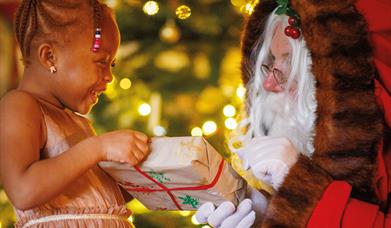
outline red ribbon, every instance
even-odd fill
[[[146,178],[153,182],[161,188],[159,189],[154,189],[142,187],[130,187],[124,186],[126,190],[130,191],[145,192],[160,192],[162,191],[167,192],[171,199],[179,210],[183,210],[182,209],[176,200],[175,196],[172,193],[172,191],[184,191],[182,190],[191,191],[205,190],[212,187],[216,184],[219,179],[221,175],[224,162],[224,159],[221,159],[217,173],[213,180],[208,184],[204,185],[189,187],[168,188],[164,185],[153,178],[143,171],[137,166],[134,167],[137,172],[138,172]]]

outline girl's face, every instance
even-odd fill
[[[74,38],[67,46],[63,47],[57,52],[58,58],[56,65],[57,71],[53,76],[55,81],[57,91],[53,91],[57,99],[66,107],[81,114],[85,114],[89,112],[94,105],[98,102],[99,95],[105,91],[108,83],[112,81],[113,77],[111,72],[111,68],[114,63],[117,50],[119,46],[119,31],[115,20],[111,14],[106,9],[102,16],[102,40],[100,48],[97,52],[92,52],[91,48],[93,44],[93,34],[92,29],[82,34],[75,34]]]

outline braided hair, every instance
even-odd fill
[[[61,45],[71,41],[76,31],[80,34],[85,31],[91,31],[91,44],[93,39],[93,35],[96,28],[100,27],[103,7],[103,4],[96,0],[84,1],[86,0],[64,0],[60,1],[56,0],[23,0],[20,5],[16,14],[14,27],[17,41],[21,50],[24,61],[27,65],[27,59],[30,54],[31,47],[36,46],[38,42],[47,41],[53,42]]]

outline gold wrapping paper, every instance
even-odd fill
[[[240,177],[214,148],[203,137],[160,137],[158,138],[152,138],[151,149],[151,153],[143,163],[138,166],[139,171],[127,164],[111,162],[101,162],[99,165],[125,189],[142,203],[150,210],[195,210],[205,202],[212,201],[216,206],[225,201],[231,201],[236,205],[245,197],[246,187],[246,182]]]

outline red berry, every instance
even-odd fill
[[[297,20],[293,17],[289,17],[288,21],[289,25],[293,25],[291,26],[295,25],[296,21]]]
[[[288,27],[285,27],[284,31],[285,35],[289,36],[287,37],[291,36],[292,30],[293,29],[295,29],[291,26],[286,26]]]
[[[297,39],[300,35],[300,30],[296,28],[292,28],[290,34],[290,35],[293,39]]]

